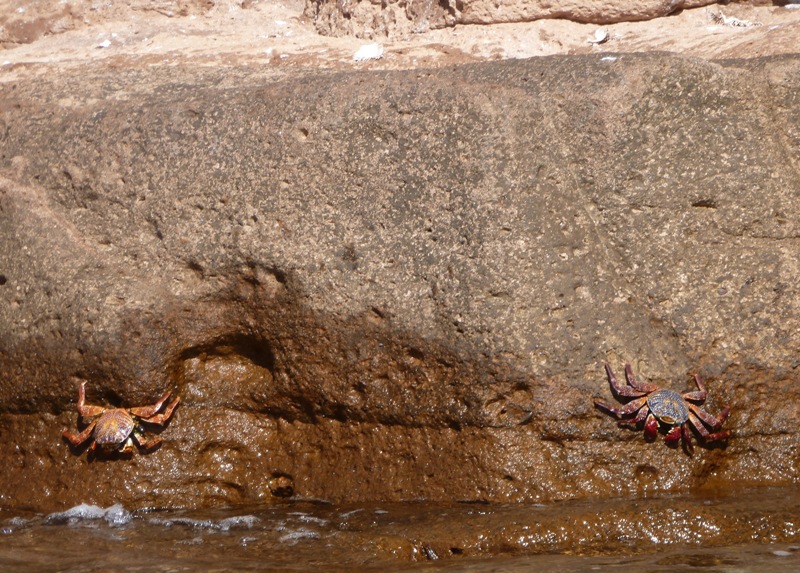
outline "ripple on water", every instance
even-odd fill
[[[320,533],[312,530],[300,527],[302,528],[290,530],[279,538],[280,542],[293,544],[305,539],[316,539],[320,538]]]
[[[613,567],[618,573],[666,566],[723,566],[745,571],[769,570],[773,573],[797,573],[800,569],[800,550],[797,525],[800,512],[800,491],[789,488],[758,490],[714,496],[668,496],[607,500],[582,500],[537,504],[397,503],[355,507],[311,502],[291,502],[278,505],[196,510],[129,510],[118,504],[105,508],[85,503],[50,515],[12,515],[0,511],[0,571],[12,570],[24,573],[45,570],[84,571],[86,564],[96,564],[92,570],[147,571],[167,562],[185,570],[229,569],[242,571],[271,570],[304,570],[321,563],[338,563],[343,570],[364,571],[380,567],[422,567],[429,572],[478,570],[482,566],[507,571],[556,568],[562,573]]]
[[[207,519],[197,519],[186,517],[173,517],[167,518],[153,517],[147,520],[151,524],[166,527],[182,526],[194,529],[204,529],[222,531],[228,531],[234,529],[250,529],[261,521],[258,517],[251,515],[229,517],[217,520]]]

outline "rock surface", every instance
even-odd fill
[[[800,4],[759,6],[754,2],[729,4],[682,10],[667,18],[602,25],[555,19],[492,25],[463,25],[379,40],[368,44],[353,36],[334,37],[317,34],[313,19],[303,14],[302,0],[266,1],[163,1],[122,0],[104,4],[74,0],[63,3],[0,0],[0,48],[4,48],[0,69],[3,82],[38,74],[83,74],[85,65],[124,69],[161,66],[252,66],[257,73],[290,74],[299,69],[414,69],[473,62],[549,55],[665,51],[705,58],[749,58],[795,52],[800,38]],[[354,56],[366,47],[383,57],[355,62]],[[599,33],[604,41],[596,42]]]
[[[602,24],[647,20],[668,15],[681,10],[714,4],[717,0],[617,0],[602,2],[587,0],[513,0],[501,2],[494,0],[390,0],[382,2],[371,0],[306,0],[306,14],[313,18],[317,30],[324,35],[352,35],[365,38],[406,36],[461,24],[479,24],[483,25],[516,22],[528,22],[541,19],[558,18],[587,23]]]
[[[78,503],[199,506],[294,497],[348,501],[408,499],[526,501],[799,481],[798,349],[800,342],[798,239],[800,235],[800,57],[712,62],[662,54],[595,55],[486,63],[433,70],[279,73],[246,67],[154,66],[21,78],[0,84],[0,450],[0,503],[10,507],[55,508]],[[611,396],[601,367],[605,360],[677,390],[689,389],[692,371],[708,378],[710,412],[732,405],[728,446],[697,449],[694,458],[621,428],[592,407],[592,396]],[[91,403],[138,406],[151,403],[168,387],[183,398],[159,450],[129,459],[87,459],[59,439],[62,428],[75,426],[77,384],[85,378]]]

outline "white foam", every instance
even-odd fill
[[[347,518],[352,516],[364,510],[360,508],[354,510],[342,513],[338,516],[341,518]]]
[[[166,527],[172,527],[177,525],[189,527],[195,529],[206,529],[222,531],[227,531],[234,529],[252,528],[255,524],[261,521],[259,518],[252,515],[245,515],[243,516],[236,516],[216,521],[205,519],[195,519],[186,517],[164,518],[152,518],[148,521],[152,524],[159,525]]]
[[[245,528],[250,529],[261,520],[255,516],[249,515],[242,516],[239,516],[223,519],[218,523],[218,528],[223,531],[227,531],[231,529],[236,529]]]
[[[308,523],[315,523],[324,526],[330,523],[328,519],[321,518],[313,516],[304,516],[299,518],[299,520]]]
[[[214,529],[215,523],[211,520],[203,520],[183,517],[167,518],[161,518],[155,517],[148,520],[150,524],[165,526],[163,527],[184,526],[195,529]]]
[[[62,512],[57,512],[49,514],[44,520],[44,524],[67,524],[71,525],[86,521],[104,519],[109,525],[116,526],[120,526],[128,524],[132,519],[132,514],[125,509],[122,505],[116,504],[106,508],[88,504],[80,504]]]
[[[300,528],[296,530],[291,530],[279,538],[279,542],[290,542],[295,543],[300,540],[305,539],[317,539],[321,536],[318,532],[309,530],[305,528]]]
[[[104,518],[110,525],[119,526],[129,523],[132,519],[132,515],[120,504],[117,504],[105,509],[105,513]]]
[[[32,520],[16,516],[11,518],[6,521],[6,525],[0,527],[0,535],[4,535],[13,533],[19,529],[23,528],[29,525]]]

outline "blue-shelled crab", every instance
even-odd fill
[[[621,407],[614,407],[598,398],[594,398],[594,405],[620,418],[619,424],[638,428],[643,423],[645,439],[653,440],[660,430],[665,434],[665,443],[675,444],[682,439],[684,449],[691,456],[693,448],[690,426],[694,428],[704,443],[720,441],[729,437],[730,431],[719,431],[730,412],[730,407],[724,408],[717,417],[701,409],[700,404],[707,398],[707,392],[699,376],[695,374],[694,377],[698,390],[681,394],[673,390],[638,381],[634,377],[629,363],[625,367],[626,385],[619,384],[614,375],[610,365],[606,362],[605,367],[609,382],[616,398],[634,398]]]

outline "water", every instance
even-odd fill
[[[276,506],[254,506],[193,511],[125,508],[119,505],[103,508],[85,504],[47,515],[0,512],[0,570],[28,572],[47,570],[70,571],[306,571],[322,567],[327,571],[530,571],[534,568],[559,571],[670,572],[692,571],[741,573],[749,571],[800,572],[800,493],[794,488],[756,490],[725,495],[679,496],[540,504],[411,503],[340,506],[319,502],[291,502]]]

